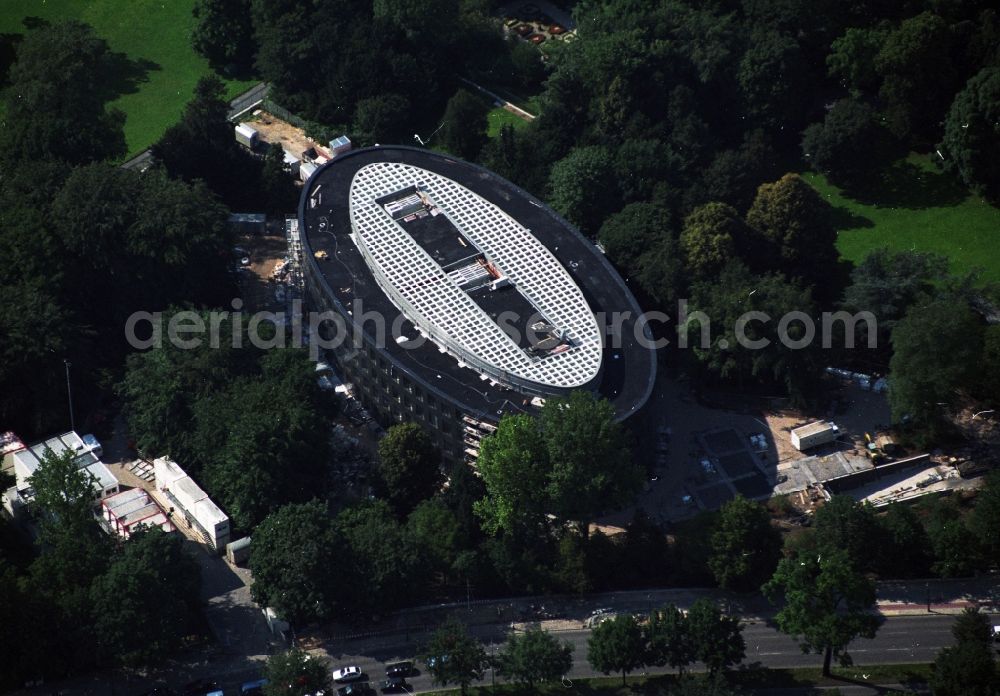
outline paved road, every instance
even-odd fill
[[[955,617],[946,615],[888,617],[873,640],[857,640],[850,651],[858,668],[857,679],[864,680],[864,665],[879,664],[925,662],[932,661],[941,648],[952,644],[951,627]],[[394,641],[390,638],[373,639],[330,645],[326,648],[334,667],[356,663],[373,681],[382,677],[386,663],[409,658],[419,652],[419,638],[402,636]],[[747,646],[747,665],[757,662],[766,667],[817,667],[821,665],[821,656],[802,653],[797,643],[763,622],[751,622],[744,627],[744,635]],[[574,645],[574,666],[570,673],[571,678],[597,676],[586,662],[588,630],[558,632],[559,637]],[[433,689],[429,675],[421,674],[408,680],[416,693]],[[496,634],[481,636],[487,644],[487,651],[503,642],[503,635]],[[484,683],[489,683],[491,676],[487,673]],[[665,671],[653,669],[650,673]]]

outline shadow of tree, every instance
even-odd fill
[[[943,172],[930,171],[903,159],[870,178],[853,186],[844,193],[861,203],[883,207],[897,207],[915,209],[960,205],[970,194],[955,177]]]
[[[112,101],[122,95],[136,93],[139,89],[140,85],[148,81],[149,72],[161,70],[161,66],[153,61],[143,58],[133,59],[121,52],[110,52],[99,77],[95,82],[97,91],[105,102]]]
[[[6,86],[8,81],[8,73],[15,59],[17,46],[23,39],[23,35],[14,33],[0,33],[0,87]]]
[[[122,95],[138,92],[140,85],[148,81],[148,72],[161,70],[161,66],[155,62],[144,58],[133,59],[123,53],[109,51],[103,68],[93,81],[97,93],[104,102],[112,101]],[[15,58],[16,47],[24,38],[23,33],[0,34],[0,86],[5,85],[9,69]],[[25,16],[21,23],[28,32],[49,26],[51,22],[46,19],[35,16]]]
[[[871,219],[855,213],[846,208],[837,206],[833,206],[829,214],[831,224],[838,230],[869,228],[874,227],[874,223]]]

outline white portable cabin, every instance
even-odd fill
[[[186,472],[173,461],[164,457],[154,460],[154,472],[157,490],[162,491],[172,503],[178,507],[182,517],[189,527],[196,527],[201,533],[206,542],[220,552],[229,541],[230,531],[229,519]]]
[[[299,177],[301,181],[306,182],[309,178],[317,169],[317,165],[311,162],[304,162],[300,165],[299,172]]]
[[[245,537],[231,542],[226,545],[226,555],[229,562],[234,565],[240,565],[247,562],[250,555],[251,541],[251,537]]]
[[[817,421],[791,430],[791,443],[798,451],[804,451],[813,447],[832,442],[836,439],[838,432],[838,428],[835,424],[824,421]]]
[[[348,152],[352,149],[352,142],[346,135],[342,135],[337,138],[329,142],[329,148],[334,158],[335,156]]]
[[[257,131],[246,123],[241,123],[236,125],[234,131],[237,142],[252,150],[257,146],[259,135]]]

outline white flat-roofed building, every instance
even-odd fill
[[[118,492],[120,485],[118,480],[102,461],[94,454],[77,433],[70,431],[46,440],[14,451],[9,454],[12,458],[17,490],[20,496],[29,503],[33,500],[34,494],[30,480],[41,464],[49,449],[56,455],[61,455],[67,451],[72,451],[75,455],[75,462],[78,468],[85,470],[93,478],[94,496],[95,501]]]
[[[146,491],[140,488],[133,488],[108,497],[101,501],[102,515],[108,529],[126,539],[140,529],[147,527],[159,527],[167,533],[175,530],[167,514]]]
[[[378,162],[363,167],[354,175],[349,194],[350,214],[355,240],[383,291],[416,326],[453,355],[492,378],[531,393],[549,394],[584,387],[598,379],[602,362],[602,338],[595,316],[579,287],[559,260],[526,228],[501,209],[446,176],[399,162]],[[545,334],[552,334],[552,350],[529,350],[511,337],[489,310],[495,306],[498,312],[509,311],[516,325],[523,328],[534,313]],[[426,217],[443,217],[437,229],[408,230],[406,224]],[[483,288],[483,293],[502,293],[510,302],[490,302],[493,297],[474,295],[472,291]]]
[[[174,505],[174,510],[188,527],[197,529],[206,543],[221,552],[229,541],[230,535],[230,527],[229,518],[187,474],[177,463],[165,457],[154,460],[155,487]]]

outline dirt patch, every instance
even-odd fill
[[[301,157],[302,153],[310,148],[316,148],[318,153],[329,157],[330,155],[326,148],[307,136],[303,130],[265,111],[261,111],[252,116],[248,122],[254,129],[258,131],[260,140],[270,144],[279,144],[287,151],[296,157]]]
[[[250,260],[250,265],[242,267],[240,275],[240,286],[245,308],[248,312],[265,311],[278,311],[284,308],[284,304],[278,300],[275,293],[277,285],[271,277],[278,263],[284,260],[288,252],[287,244],[283,235],[273,234],[264,235],[245,235],[240,237],[238,247],[245,251]]]

